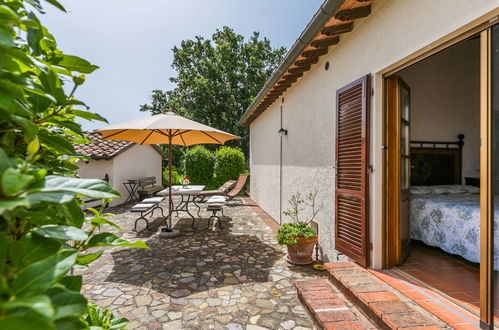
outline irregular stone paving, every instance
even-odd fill
[[[158,229],[162,224],[162,218],[151,218],[149,231],[145,230],[145,222],[139,222],[139,232],[132,231],[136,215],[126,211],[131,205],[109,209],[116,214],[114,221],[124,228],[123,237],[129,239],[143,239],[149,246],[151,250],[118,247],[106,250],[102,257],[80,273],[84,275],[84,294],[100,306],[109,308],[113,313],[130,319],[129,328],[156,329],[245,329],[249,330],[266,329],[312,329],[313,325],[299,301],[292,281],[299,279],[314,279],[325,275],[314,270],[310,267],[296,267],[287,264],[285,257],[285,248],[278,245],[271,230],[250,206],[225,207],[224,230],[214,227],[206,229],[208,212],[201,212],[202,219],[195,231],[190,228],[191,219],[180,213],[180,218],[174,217],[175,227],[184,234],[174,239],[159,239]],[[200,204],[204,210],[207,205]],[[168,206],[162,205],[166,211]]]

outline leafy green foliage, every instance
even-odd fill
[[[229,180],[237,180],[240,174],[242,174],[245,167],[246,163],[244,155],[240,149],[229,147],[220,147],[215,153],[215,157],[216,161],[215,170],[216,178],[218,183],[221,184]]]
[[[189,149],[185,155],[185,162],[184,167],[186,176],[191,180],[191,184],[206,184],[212,181],[213,177],[214,170],[215,164],[215,160],[212,152],[211,152],[202,145],[198,145]],[[178,181],[175,183],[178,184]]]
[[[170,79],[177,86],[173,89],[168,91],[156,90],[152,92],[151,103],[142,106],[140,111],[149,111],[155,114],[171,109],[181,115],[239,136],[241,140],[229,141],[227,145],[241,147],[245,155],[249,155],[249,133],[247,127],[239,127],[237,123],[276,66],[283,58],[286,51],[284,47],[273,49],[268,38],[260,39],[259,33],[255,32],[247,40],[241,35],[236,34],[230,27],[223,27],[212,35],[211,40],[198,36],[191,40],[182,41],[180,47],[173,47],[173,61],[172,66],[177,72],[177,76]]]
[[[87,301],[81,293],[82,277],[69,275],[75,267],[84,267],[99,257],[103,252],[93,247],[122,246],[148,248],[143,242],[130,242],[102,230],[104,225],[117,227],[102,210],[90,210],[94,213],[86,218],[80,197],[103,199],[105,205],[110,199],[119,197],[119,193],[103,181],[74,178],[77,158],[72,144],[85,140],[80,126],[74,119],[106,121],[102,117],[89,111],[83,102],[75,98],[76,89],[85,82],[85,75],[99,68],[80,57],[66,54],[57,48],[56,40],[41,23],[36,15],[43,12],[41,0],[0,0],[0,329],[84,329],[91,325],[83,315],[87,309]],[[116,321],[108,312],[103,312],[113,325],[123,325],[125,320]],[[45,1],[63,11],[63,6],[55,0]]]
[[[172,166],[172,184],[179,184],[181,178],[185,177],[185,175],[179,173],[179,172],[177,168],[178,167]],[[163,170],[163,185],[166,186],[168,185],[169,177],[169,170],[167,165]],[[183,162],[183,157],[182,160]]]
[[[298,223],[285,223],[280,227],[276,236],[279,244],[288,245],[294,245],[298,244],[298,238],[312,238],[316,237],[316,232],[311,228],[310,228],[306,222],[300,222]]]
[[[96,304],[92,303],[88,305],[85,313],[83,316],[87,326],[91,328],[96,327],[103,330],[118,329],[125,329],[128,322],[128,320],[123,318],[118,318],[113,315],[110,311],[101,309]]]
[[[317,205],[317,199],[318,193],[316,189],[307,194],[305,198],[302,198],[300,192],[293,194],[289,200],[290,208],[284,211],[283,214],[289,217],[294,222],[285,223],[280,227],[276,236],[279,244],[292,245],[298,244],[297,238],[301,237],[306,238],[315,238],[316,233],[309,225],[321,211],[323,207],[323,204]],[[307,221],[302,221],[301,212],[305,210],[304,206],[308,206],[310,212],[307,218]]]

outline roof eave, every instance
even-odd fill
[[[253,101],[244,113],[238,124],[240,126],[246,125],[246,121],[256,107],[275,84],[293,63],[295,59],[299,56],[331,16],[341,5],[345,0],[325,0],[324,2],[295,42],[284,58],[266,82]]]

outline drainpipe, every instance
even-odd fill
[[[283,150],[283,136],[284,135],[280,134],[280,156],[279,177],[279,186],[280,184],[279,191],[279,224],[282,225],[282,211],[283,213],[282,206],[282,185],[283,187],[282,179],[283,175],[282,174],[282,170]],[[280,126],[282,130],[283,124],[283,117],[282,119],[283,111],[283,107],[281,104],[280,111]]]

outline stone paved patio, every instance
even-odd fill
[[[130,320],[129,328],[166,329],[312,329],[313,325],[297,297],[292,281],[298,279],[313,279],[324,275],[308,267],[289,266],[285,259],[285,248],[278,245],[272,231],[250,206],[225,207],[224,230],[214,228],[206,229],[208,212],[201,212],[202,219],[196,231],[190,228],[191,219],[182,214],[175,221],[175,228],[185,233],[180,237],[167,240],[158,238],[158,229],[162,222],[162,218],[154,218],[150,223],[150,231],[143,230],[136,233],[132,231],[135,215],[127,212],[128,206],[109,210],[117,215],[114,220],[126,230],[121,235],[128,239],[141,239],[147,242],[151,250],[118,247],[106,250],[103,256],[88,269],[80,272],[84,277],[84,293],[99,305],[108,308]],[[139,228],[145,227],[142,221]]]

